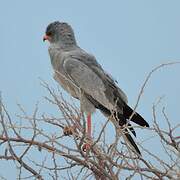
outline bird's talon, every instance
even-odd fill
[[[82,147],[83,152],[86,152],[90,150],[91,145],[87,143],[85,143]]]

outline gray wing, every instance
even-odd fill
[[[96,62],[94,58],[89,56],[80,56],[74,57],[76,56],[72,56],[70,57],[65,59],[64,62],[63,66],[65,71],[67,75],[73,82],[74,83],[87,94],[91,96],[105,107],[109,109],[113,109],[115,105],[115,97],[113,96],[117,96],[113,90],[115,90],[119,93],[119,90],[112,79],[104,72],[100,65]],[[118,96],[122,96],[122,101],[126,103],[126,98],[125,93],[124,95],[122,91],[122,94],[117,94],[119,95]]]
[[[115,96],[121,99],[123,102],[128,103],[128,99],[126,95],[116,84],[117,83],[109,74],[105,72],[101,66],[96,60],[96,58],[92,55],[82,52],[80,54],[76,53],[76,55],[72,55],[71,57],[83,62],[84,63],[89,67],[102,79],[105,84],[107,92],[107,94],[110,94],[112,98],[116,98],[113,96]],[[108,90],[115,93],[116,94],[109,93]]]

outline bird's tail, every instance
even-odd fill
[[[132,117],[130,116],[132,115],[133,111],[126,103],[123,108],[123,114],[119,113],[118,114],[118,118],[120,126],[123,126],[124,121],[128,125],[126,129],[125,127],[125,132],[123,136],[126,141],[130,146],[131,147],[140,155],[141,155],[140,151],[138,147],[133,139],[129,133],[128,129],[129,130],[134,134],[132,135],[136,136],[135,130],[133,128],[130,123],[131,122],[127,122],[128,118],[129,119],[133,122],[141,126],[145,127],[149,127],[149,125],[144,119],[141,115],[136,112],[135,113]],[[131,117],[131,120],[130,118]]]
[[[130,130],[135,137],[136,135],[134,128],[131,126],[130,122],[127,122],[127,121],[133,112],[133,111],[128,105],[124,104],[123,109],[123,114],[119,112],[114,112],[113,116],[115,120],[119,123],[120,127],[124,130],[123,137],[130,147],[135,150],[136,153],[137,151],[137,154],[141,155],[140,151],[135,142],[129,133]],[[91,99],[89,96],[89,99],[94,105],[97,108],[107,117],[112,116],[112,112],[101,104],[91,97]],[[142,126],[150,127],[149,126],[149,124],[137,113],[132,117],[131,121],[132,121]],[[121,105],[120,107],[122,107]]]
[[[125,129],[125,133],[123,133],[123,137],[124,139],[131,148],[132,149],[139,155],[141,156],[141,153],[138,147],[133,139],[129,133],[127,129]]]
[[[130,130],[132,134],[136,137],[136,134],[134,129],[129,122],[128,123],[125,117],[125,116],[120,113],[117,113],[118,119],[116,119],[119,123],[120,127],[124,130],[123,131],[122,135],[125,141],[131,148],[131,149],[135,149],[134,150],[137,154],[141,155],[141,153],[138,147],[133,139],[130,134],[129,131]],[[125,122],[127,123],[124,123]]]

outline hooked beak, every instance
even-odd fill
[[[44,35],[43,38],[43,42],[50,39],[50,37],[46,35]]]

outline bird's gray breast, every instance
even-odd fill
[[[67,56],[67,54],[62,52],[58,50],[53,48],[49,48],[49,52],[51,60],[51,63],[53,67],[54,71],[54,78],[61,86],[61,87],[74,97],[79,99],[80,90],[79,89],[67,76],[64,70],[63,65],[64,61]]]
[[[59,83],[64,90],[65,90],[75,98],[76,98],[80,100],[81,108],[82,111],[87,113],[91,113],[95,112],[95,108],[93,104],[88,100],[82,89],[78,88],[75,84],[71,82],[72,81],[68,79],[63,75],[65,74],[61,74],[59,71],[55,71],[54,75],[54,79]]]
[[[79,100],[79,89],[73,84],[62,74],[58,71],[55,71],[54,74],[54,78],[61,86],[64,90],[65,90],[75,98],[78,98]]]

